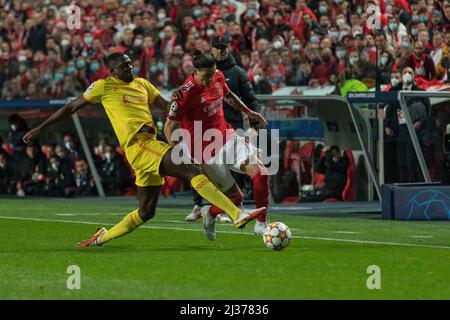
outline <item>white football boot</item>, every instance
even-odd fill
[[[201,210],[202,206],[196,205],[195,205],[191,213],[190,213],[185,217],[185,221],[188,222],[195,222],[202,217]]]
[[[211,206],[207,205],[209,206],[205,206],[201,207],[200,211],[203,218],[203,225],[205,234],[208,240],[212,241],[216,240],[216,228],[215,224],[216,222],[216,218],[211,216],[209,213],[209,209]]]

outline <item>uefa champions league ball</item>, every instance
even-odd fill
[[[287,225],[281,222],[271,222],[266,228],[264,232],[263,238],[264,242],[268,248],[275,250],[281,250],[285,248],[289,245],[292,235],[291,231]]]

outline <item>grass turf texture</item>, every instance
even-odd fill
[[[77,242],[89,238],[99,224],[109,228],[135,207],[120,202],[73,200],[0,199],[0,299],[450,299],[450,274],[448,270],[450,258],[450,224],[443,222],[415,222],[383,221],[378,215],[368,214],[332,216],[316,216],[272,215],[270,221],[282,221],[292,229],[294,238],[288,248],[280,252],[272,251],[266,248],[261,238],[252,235],[253,223],[241,232],[230,225],[218,225],[218,233],[216,242],[208,241],[203,233],[201,221],[193,224],[185,223],[183,219],[189,210],[177,208],[159,208],[155,218],[131,234],[113,241],[102,247],[77,248]],[[81,267],[81,290],[66,289],[67,269],[71,264]],[[369,290],[366,286],[368,265],[378,265],[381,269],[381,290]]]

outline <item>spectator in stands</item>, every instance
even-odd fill
[[[110,145],[105,146],[105,151],[103,155],[103,160],[101,164],[99,173],[102,179],[102,183],[106,194],[115,196],[122,195],[125,193],[127,187],[130,186],[130,175],[128,169],[125,164],[123,157],[117,153],[114,147]]]
[[[8,134],[8,140],[13,153],[14,162],[19,162],[23,158],[25,154],[26,144],[22,140],[23,135],[29,130],[28,126],[24,118],[23,118],[17,114],[11,114],[8,119],[8,122],[10,126]]]
[[[73,135],[69,134],[65,134],[63,137],[63,144],[65,148],[66,154],[65,159],[68,160],[69,164],[71,164],[72,168],[76,160],[83,156],[79,146],[75,141]]]
[[[384,51],[381,55],[381,58],[379,62],[379,69],[381,73],[381,84],[389,84],[391,80],[391,73],[393,68],[394,61],[393,57],[388,51]]]
[[[14,183],[14,172],[11,157],[5,152],[3,152],[3,149],[0,149],[0,194],[11,194],[13,193]]]
[[[90,172],[87,164],[84,159],[80,159],[75,161],[75,171],[74,176],[76,187],[76,196],[92,196],[96,194],[95,184]]]
[[[349,163],[347,159],[342,156],[340,150],[337,146],[333,145],[327,151],[327,147],[324,148],[325,154],[324,156],[320,158],[314,169],[317,173],[325,174],[325,184],[323,188],[316,190],[316,193],[311,195],[302,195],[301,199],[306,202],[309,201],[322,201],[328,198],[332,198],[342,200],[342,194],[347,180],[346,174]]]
[[[421,78],[428,81],[436,79],[436,72],[434,63],[432,58],[425,53],[423,44],[421,41],[417,41],[414,45],[414,51],[411,56],[407,58],[405,65],[412,68],[417,78]]]
[[[52,155],[49,159],[46,176],[45,184],[44,188],[45,190],[44,194],[48,196],[59,197],[63,196],[65,197],[74,196],[76,192],[74,177],[71,168],[65,162],[61,162],[58,156]]]
[[[398,166],[399,178],[399,182],[416,182],[421,180],[421,174],[418,162],[406,124],[402,109],[399,103],[395,102],[388,105],[386,112],[386,135],[392,139],[396,139]],[[430,103],[428,98],[410,98],[406,97],[406,103],[412,119],[413,125],[419,137],[425,137],[429,124],[429,113]],[[402,72],[402,78],[399,84],[397,79],[392,81],[392,90],[419,91],[424,91],[415,85],[415,77],[414,72],[411,67],[406,67]]]
[[[35,196],[42,195],[47,169],[46,159],[35,143],[31,143],[26,146],[26,155],[19,163],[15,164],[16,168],[15,173],[17,193],[18,196],[32,195]]]

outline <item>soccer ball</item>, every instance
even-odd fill
[[[291,231],[287,225],[281,222],[274,222],[269,224],[266,228],[264,232],[263,238],[264,242],[268,248],[275,250],[282,250],[288,246],[292,237]]]

